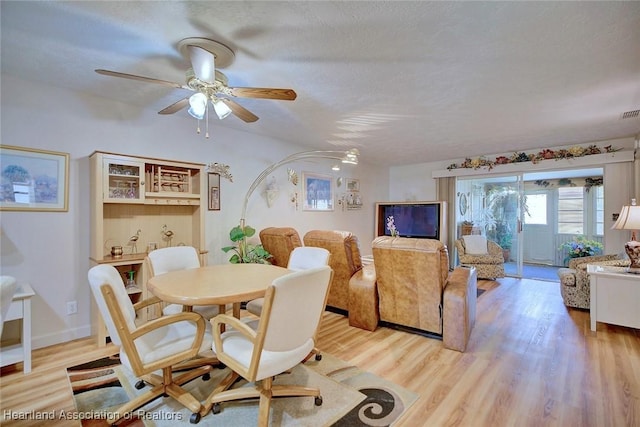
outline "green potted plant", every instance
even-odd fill
[[[233,251],[234,253],[229,260],[232,263],[249,263],[270,264],[269,259],[273,256],[260,244],[254,245],[249,243],[247,239],[255,235],[256,230],[249,226],[234,226],[230,232],[230,240],[236,244],[234,245],[221,248],[226,253]]]
[[[513,234],[507,222],[500,221],[496,223],[495,233],[496,239],[496,243],[502,248],[504,260],[506,262],[508,262],[510,258],[510,252],[512,245]]]

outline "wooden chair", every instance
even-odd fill
[[[257,329],[252,328],[237,318],[224,314],[218,316],[211,320],[214,336],[213,349],[220,361],[233,370],[209,396],[206,401],[203,413],[207,413],[211,408],[214,414],[221,412],[220,404],[225,401],[260,397],[258,422],[258,426],[268,426],[269,410],[272,397],[289,396],[314,396],[316,405],[322,405],[322,398],[319,389],[292,385],[272,385],[273,377],[282,373],[298,365],[313,348],[315,343],[315,337],[324,309],[333,272],[329,266],[318,268],[294,272],[276,279],[266,292],[264,305]],[[254,385],[233,389],[229,389],[240,376]],[[222,332],[223,326],[230,326],[234,329],[226,327],[226,332]]]
[[[287,267],[290,270],[295,271],[299,271],[308,269],[321,267],[329,264],[330,255],[329,251],[323,248],[302,246],[294,248],[290,255]],[[248,302],[246,306],[247,311],[257,316],[261,315],[264,302],[264,298],[259,298]],[[314,347],[311,354],[315,354],[315,360],[321,360],[322,356],[319,349]]]
[[[126,291],[122,278],[116,268],[108,264],[102,264],[89,269],[88,278],[96,302],[114,344],[120,346],[120,358],[123,365],[134,373],[137,377],[153,386],[149,391],[133,399],[115,411],[121,418],[108,420],[112,425],[129,413],[160,396],[167,395],[175,399],[192,412],[190,423],[197,423],[200,419],[201,403],[180,386],[200,376],[207,380],[211,366],[200,366],[182,373],[174,378],[172,374],[172,367],[195,358],[199,353],[207,351],[211,348],[212,338],[206,331],[204,319],[199,314],[184,312],[158,318],[136,327],[136,311],[161,301],[156,297],[142,301],[133,305]],[[162,370],[162,376],[155,374],[158,370]]]
[[[316,268],[329,264],[330,254],[325,248],[309,247],[302,246],[294,248],[288,261],[287,269],[294,271],[300,271],[305,269]],[[257,298],[247,303],[246,308],[249,312],[257,316],[261,315],[262,309],[264,302],[264,298]]]

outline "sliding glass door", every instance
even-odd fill
[[[488,239],[496,242],[502,248],[505,261],[505,270],[508,275],[522,277],[523,254],[522,229],[523,212],[526,208],[523,186],[522,174],[508,176],[489,177],[458,178],[457,186],[458,192],[458,206],[463,200],[470,208],[461,210],[459,205],[457,210],[458,214],[457,221],[460,224],[472,222],[472,233],[485,235]],[[463,231],[463,227],[458,227],[458,236],[468,231]]]
[[[482,234],[499,244],[504,249],[505,271],[509,276],[523,277],[525,264],[530,275],[530,267],[559,267],[566,265],[568,257],[567,243],[579,238],[602,242],[604,231],[604,211],[603,170],[599,168],[535,172],[504,176],[458,177],[456,182],[457,200],[456,208],[457,237],[471,233]]]

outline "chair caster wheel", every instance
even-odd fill
[[[316,396],[314,402],[316,406],[321,406],[323,402],[323,400],[322,396]]]
[[[191,424],[196,424],[200,422],[201,417],[200,413],[193,413],[190,418],[189,420]]]
[[[225,369],[226,367],[226,365],[222,363],[219,363],[217,366],[218,369]]]
[[[211,377],[209,373],[204,374],[202,377],[201,377],[203,381],[207,381],[210,380]]]
[[[318,361],[322,360],[322,355],[320,354],[316,354],[315,356],[315,360]]]
[[[142,380],[140,380],[135,383],[135,388],[138,390],[140,390],[144,388],[145,386],[145,382]]]
[[[220,403],[214,403],[212,407],[212,413],[215,414],[219,414],[221,411]]]

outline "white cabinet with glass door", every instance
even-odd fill
[[[144,203],[145,193],[144,188],[145,184],[144,177],[145,163],[115,156],[113,157],[103,157],[103,197],[104,202],[121,203]]]

